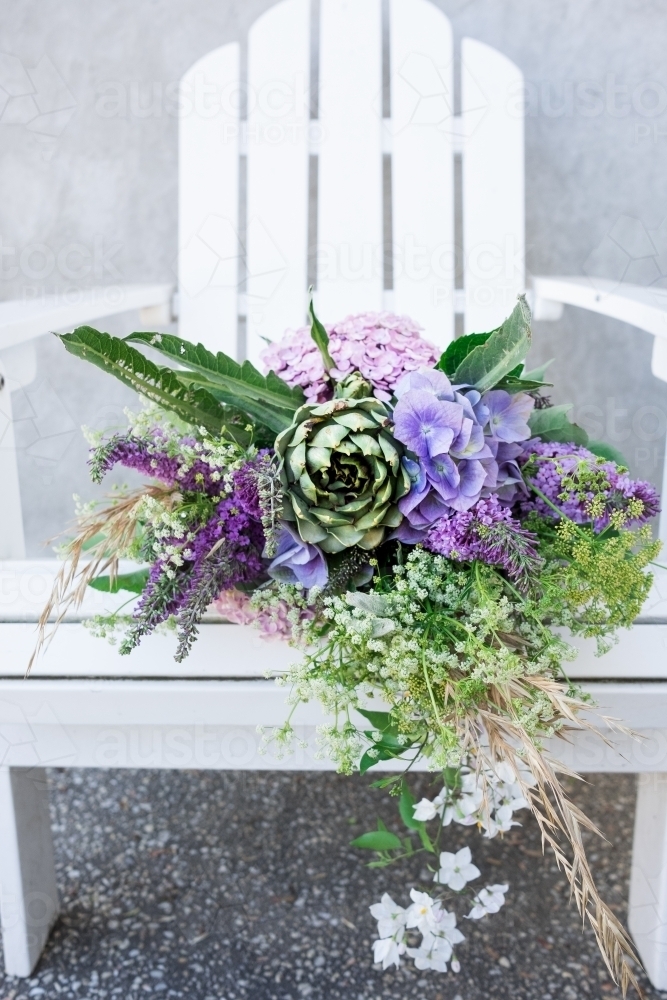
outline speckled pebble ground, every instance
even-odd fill
[[[525,1000],[570,1000],[620,996],[606,975],[590,932],[583,934],[562,879],[551,860],[542,858],[536,825],[528,819],[503,840],[485,841],[473,830],[451,827],[447,847],[457,849],[468,842],[486,882],[510,881],[506,909],[481,923],[463,922],[468,941],[460,947],[461,974],[420,973],[409,967],[384,972],[373,967],[370,943],[374,925],[367,908],[385,889],[402,903],[425,867],[418,857],[385,871],[368,870],[348,840],[374,825],[379,812],[389,827],[395,826],[394,803],[363,779],[324,774],[55,771],[51,773],[54,832],[63,912],[34,976],[29,981],[0,977],[0,1000],[27,1000],[31,997],[136,1000],[151,995],[199,1000],[395,1000]],[[591,843],[590,854],[602,891],[619,915],[625,918],[635,786],[632,776],[594,776],[575,795],[611,841]],[[413,778],[415,794],[428,794],[428,777]],[[665,997],[647,987],[647,1000]]]

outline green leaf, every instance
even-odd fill
[[[474,348],[458,366],[453,376],[453,381],[459,384],[471,384],[481,392],[492,388],[520,362],[524,360],[530,347],[531,339],[530,323],[531,315],[524,295],[519,297],[517,304],[511,314],[499,328],[491,333],[487,340]]]
[[[414,817],[414,810],[415,800],[406,782],[404,781],[401,788],[401,792],[399,800],[399,811],[401,818],[408,829],[416,830],[420,830],[424,825],[423,821],[416,820]]]
[[[485,343],[492,336],[491,332],[487,333],[474,333],[462,336],[456,339],[450,343],[445,351],[441,356],[435,367],[441,370],[451,378],[464,359],[477,346]]]
[[[593,441],[589,440],[586,446],[592,453],[609,461],[615,462],[618,465],[628,468],[628,462],[619,450],[605,442]]]
[[[159,367],[123,340],[84,325],[69,334],[57,335],[70,353],[91,363],[112,375],[133,389],[192,425],[205,427],[214,434],[219,434],[224,424],[224,410],[216,399],[203,388],[194,389],[181,383],[173,370]]]
[[[510,374],[501,379],[497,384],[495,388],[504,390],[511,394],[515,394],[519,392],[531,392],[542,388],[551,386],[553,384],[547,382],[528,379],[521,377],[516,377]]]
[[[547,370],[553,362],[554,359],[550,359],[536,368],[529,371],[523,371],[522,378],[530,380],[543,381]]]
[[[428,834],[425,827],[426,826],[422,826],[418,831],[420,839],[424,848],[428,851],[432,853],[436,853],[435,847]]]
[[[304,401],[303,391],[299,387],[293,388],[273,372],[264,377],[248,360],[240,364],[222,352],[215,354],[209,351],[201,344],[196,345],[175,335],[136,332],[125,338],[126,342],[141,343],[151,347],[184,367],[204,377],[206,381],[226,394],[225,401],[247,412],[247,402],[260,402],[272,410],[291,416]]]
[[[570,442],[580,445],[586,445],[588,441],[588,436],[584,429],[569,421],[567,415],[573,404],[561,404],[559,405],[533,411],[528,422],[533,436],[539,437],[546,442]]]
[[[320,351],[327,373],[336,366],[332,358],[329,352],[329,340],[327,332],[324,326],[317,317],[314,310],[312,292],[312,288],[308,290],[312,293],[311,294],[309,305],[309,313],[311,320],[311,336]]]
[[[398,836],[386,830],[377,830],[362,835],[351,842],[351,846],[361,849],[379,851],[384,851],[400,849],[402,845]]]
[[[359,709],[359,714],[363,715],[371,724],[376,731],[383,732],[391,727],[392,727],[392,720],[391,713],[387,712],[379,712]]]
[[[243,411],[246,421],[250,419],[268,428],[276,434],[287,428],[292,423],[293,413],[286,410],[279,410],[261,402],[247,397],[241,399],[233,394],[226,392],[203,375],[186,370],[181,370],[174,372],[184,385],[201,386],[225,407],[225,412]]]
[[[150,571],[146,569],[127,574],[120,574],[116,576],[112,585],[110,576],[100,576],[90,581],[88,585],[92,588],[102,592],[115,593],[121,590],[139,594],[143,593]]]

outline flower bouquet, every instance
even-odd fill
[[[467,847],[455,853],[442,849],[450,824],[476,825],[487,838],[511,829],[516,811],[528,807],[569,881],[575,903],[592,927],[610,971],[624,990],[634,981],[628,936],[595,888],[580,834],[590,821],[569,801],[559,776],[567,772],[544,744],[576,725],[592,728],[586,697],[568,680],[563,664],[574,656],[562,633],[597,638],[601,652],[638,615],[652,582],[647,567],[659,552],[647,522],[658,512],[658,496],[650,484],[632,480],[614,449],[593,441],[546,395],[545,366],[528,372],[524,365],[531,341],[529,308],[523,296],[498,330],[459,337],[441,354],[406,317],[364,313],[325,329],[310,305],[310,327],[289,333],[263,351],[267,374],[170,334],[135,333],[122,340],[84,326],[60,338],[67,350],[119,378],[149,401],[123,432],[94,439],[89,466],[95,483],[118,464],[146,475],[146,485],[79,509],[76,535],[63,545],[67,557],[42,620],[42,642],[50,615],[80,601],[87,586],[139,595],[131,611],[94,619],[90,627],[114,639],[121,632],[120,653],[128,653],[156,628],[173,627],[178,635],[176,660],[184,660],[196,639],[198,624],[211,605],[228,621],[257,625],[264,637],[285,640],[301,651],[301,658],[280,681],[289,687],[291,704],[318,698],[333,721],[319,731],[320,751],[331,755],[342,772],[367,771],[381,763],[386,773],[375,783],[395,794],[405,832],[400,836],[382,825],[356,839],[355,847],[375,852],[375,868],[420,851],[429,859],[433,885],[414,889],[405,908],[386,895],[370,909],[379,922],[374,959],[385,968],[408,955],[419,969],[458,970],[459,916],[475,921],[501,909],[509,885],[468,886],[480,876]],[[424,761],[441,785],[432,798],[415,803],[405,774]],[[281,729],[263,735],[281,754],[295,737],[288,719]],[[136,572],[119,574],[120,558],[138,561]],[[168,361],[164,367],[150,359],[156,352]]]

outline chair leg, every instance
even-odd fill
[[[635,819],[629,900],[628,924],[640,958],[652,984],[658,991],[667,990],[667,773],[645,773],[639,775]]]
[[[0,910],[6,974],[20,977],[29,977],[37,963],[59,910],[57,892],[46,773],[43,768],[20,768],[0,767]]]

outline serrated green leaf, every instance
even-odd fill
[[[387,830],[377,830],[362,835],[351,842],[351,846],[365,850],[384,851],[400,849],[402,845],[399,837]]]
[[[584,429],[569,421],[567,415],[573,404],[561,404],[559,405],[533,411],[528,422],[533,436],[539,437],[546,442],[570,442],[580,445],[586,445],[588,441],[588,436]]]
[[[275,435],[289,427],[293,419],[293,415],[290,411],[278,409],[248,397],[241,398],[223,390],[217,385],[201,374],[187,370],[179,370],[174,373],[183,384],[203,387],[228,410],[243,412],[246,418],[256,422],[270,429]]]
[[[462,336],[456,339],[450,343],[445,351],[441,356],[435,367],[441,370],[451,378],[464,359],[474,348],[484,343],[491,337],[492,333],[474,333]]]
[[[616,463],[618,465],[628,468],[628,462],[619,450],[605,442],[593,441],[589,440],[586,446],[591,452],[597,456]]]
[[[116,593],[121,590],[139,594],[143,592],[149,575],[149,570],[145,569],[128,574],[120,574],[116,576],[112,585],[111,576],[99,576],[88,583],[90,587],[99,591],[110,593]]]
[[[531,315],[524,295],[520,297],[511,314],[497,330],[493,331],[487,340],[475,347],[458,366],[453,376],[454,383],[472,385],[480,391],[485,391],[492,388],[520,362],[524,360],[530,347],[531,339],[530,323]]]
[[[190,371],[197,373],[227,395],[225,401],[246,411],[248,402],[261,404],[284,415],[292,415],[304,401],[303,391],[299,387],[292,388],[272,371],[265,377],[247,360],[240,364],[222,352],[215,354],[209,351],[201,344],[196,345],[175,335],[137,332],[125,337],[126,342],[141,343],[151,347]]]
[[[192,388],[181,383],[172,369],[159,367],[123,340],[84,325],[67,334],[57,335],[69,352],[99,367],[149,399],[194,426],[203,426],[213,433],[219,435],[224,424],[224,408],[205,388]]]
[[[309,305],[309,313],[311,321],[311,336],[318,348],[323,359],[325,370],[328,372],[335,367],[335,363],[332,358],[329,352],[329,338],[325,327],[319,320],[315,314],[311,288],[310,288],[311,294]]]

